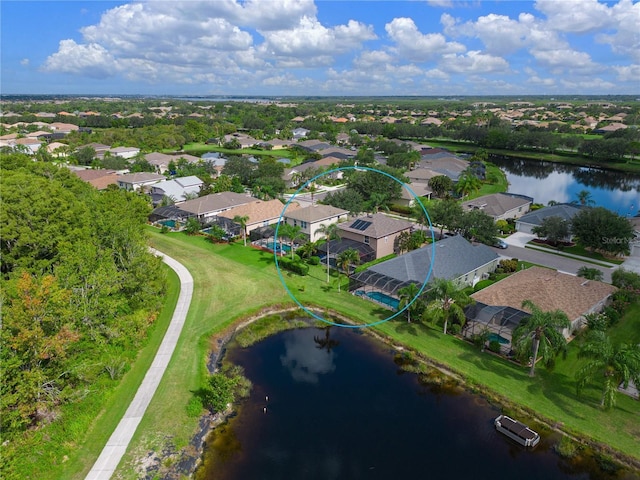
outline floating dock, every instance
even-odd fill
[[[532,447],[538,444],[540,440],[540,435],[536,432],[532,430],[527,426],[505,415],[500,415],[495,419],[494,423],[498,431],[526,447]]]

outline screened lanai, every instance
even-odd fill
[[[372,291],[380,291],[389,295],[398,296],[398,291],[403,288],[411,284],[415,284],[419,287],[423,286],[414,281],[402,281],[378,272],[367,269],[356,274],[351,277],[351,281],[350,290],[359,290],[367,292]]]
[[[507,306],[497,306],[487,305],[481,302],[477,302],[465,308],[465,314],[467,321],[466,327],[464,333],[465,337],[471,337],[488,330],[490,334],[489,340],[497,340],[507,348],[510,348],[511,341],[513,330],[520,325],[522,320],[527,318],[531,315],[524,311]]]

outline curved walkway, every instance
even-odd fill
[[[191,301],[193,290],[193,278],[186,268],[182,264],[158,251],[151,249],[152,253],[162,257],[163,261],[176,272],[180,280],[180,292],[173,316],[161,344],[151,365],[138,389],[134,398],[86,478],[88,480],[107,480],[111,478],[126,450],[159,384],[173,353],[183,327]]]

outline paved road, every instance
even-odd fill
[[[182,329],[191,301],[193,290],[193,278],[186,268],[175,260],[155,250],[151,250],[155,254],[162,257],[163,261],[178,274],[181,285],[180,292],[172,319],[154,359],[129,407],[103,449],[99,457],[86,477],[86,480],[106,480],[110,479],[124,454],[159,384],[173,353]]]
[[[553,268],[565,273],[576,274],[581,267],[596,268],[603,272],[603,282],[611,283],[611,274],[618,267],[612,268],[602,267],[594,264],[573,259],[557,255],[512,245],[509,245],[507,249],[503,249],[493,248],[500,255],[509,258],[515,258],[529,262]]]

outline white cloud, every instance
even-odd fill
[[[576,33],[584,33],[594,31],[609,24],[611,12],[606,4],[601,3],[597,0],[538,0],[535,4],[535,8],[547,17],[546,24],[551,30]]]
[[[477,37],[482,41],[486,48],[488,53],[492,53],[502,55],[512,53],[518,50],[524,46],[529,29],[527,25],[503,15],[491,14],[477,18],[479,19],[475,22],[471,22],[459,23],[457,19],[448,14],[442,14],[441,19],[446,34],[455,37],[462,35],[472,37]]]
[[[27,58],[22,58],[24,59],[20,60],[20,65],[25,66],[25,67],[29,66],[30,62],[31,61]]]
[[[628,82],[638,82],[640,78],[640,65],[631,65],[627,66],[617,66],[612,68],[617,72],[619,81]]]
[[[438,7],[447,8],[453,7],[453,0],[427,0],[427,2],[430,6],[434,7]]]
[[[338,55],[359,47],[362,42],[376,38],[372,28],[356,21],[350,20],[347,25],[341,25],[331,28],[324,27],[317,19],[304,16],[296,27],[289,30],[262,32],[265,38],[265,43],[260,47],[266,52],[270,52],[278,56],[300,58],[313,61],[314,56],[324,60],[315,63],[326,64],[334,55]]]
[[[49,56],[43,66],[44,71],[81,74],[96,77],[121,74],[127,78],[153,82],[164,80],[180,83],[192,83],[197,79],[235,85],[233,75],[246,74],[254,79],[267,78],[274,68],[310,68],[331,65],[337,55],[359,49],[364,41],[376,39],[373,28],[353,20],[341,25],[326,27],[315,17],[316,7],[313,0],[282,0],[278,2],[251,0],[240,2],[234,0],[169,2],[152,0],[145,3],[126,4],[105,11],[98,23],[81,29],[83,41],[63,40],[57,52]]]
[[[504,73],[509,71],[509,64],[504,58],[487,54],[484,54],[479,51],[470,51],[463,55],[445,54],[440,62],[440,68],[445,71],[451,73],[462,73],[466,74],[475,73],[493,73],[502,72]]]
[[[52,72],[54,71],[68,73],[81,74],[89,77],[98,78],[103,78],[118,73],[118,69],[114,59],[105,48],[100,45],[94,43],[84,44],[78,44],[73,40],[60,40],[58,51],[49,57],[43,66],[44,71]]]
[[[465,46],[456,42],[447,42],[446,37],[439,33],[432,33],[424,34],[419,31],[413,19],[404,17],[393,19],[390,23],[386,24],[385,29],[391,38],[395,43],[395,49],[399,55],[406,58],[411,61],[422,62],[434,59],[440,55],[460,53],[466,50]]]

